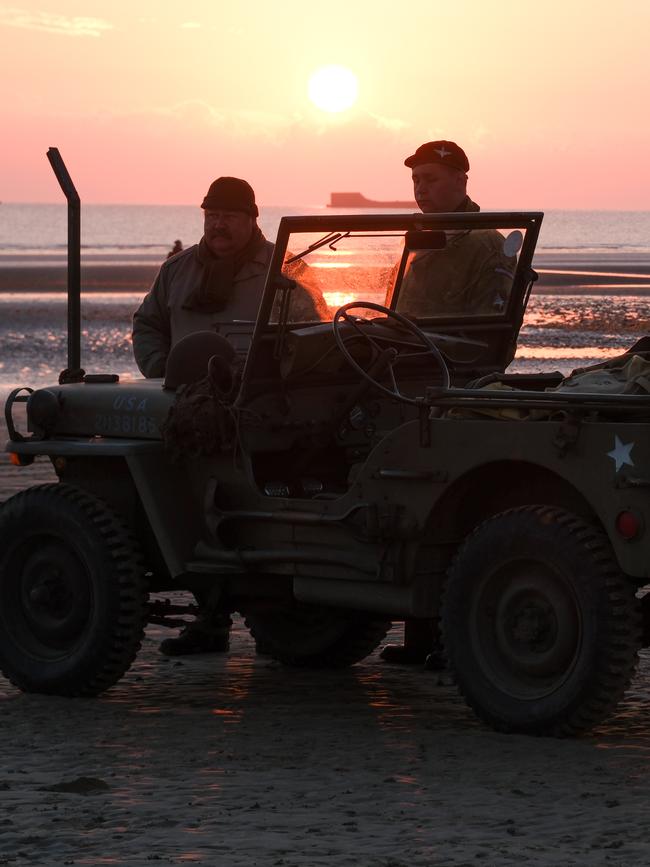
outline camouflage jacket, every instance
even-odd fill
[[[448,233],[446,246],[441,250],[423,250],[411,254],[402,280],[397,309],[407,311],[414,316],[441,316],[465,314],[493,314],[502,312],[508,299],[517,260],[503,252],[504,236],[496,230],[477,230],[472,232]],[[467,211],[479,211],[479,206],[468,198],[458,210]]]

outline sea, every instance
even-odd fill
[[[560,277],[561,290],[533,294],[520,335],[517,354],[510,371],[558,370],[564,374],[622,352],[650,330],[650,211],[586,211],[546,210],[533,266],[540,272]],[[163,260],[177,238],[186,247],[202,235],[202,211],[194,206],[82,205],[81,235],[83,264],[150,264]],[[59,370],[66,366],[65,297],[59,293],[0,291],[0,399],[11,389],[25,384],[35,388],[56,381]],[[117,291],[86,294],[82,297],[82,365],[89,371],[119,373],[123,378],[140,376],[133,362],[130,338],[131,316],[141,299],[141,294]],[[46,266],[65,262],[67,247],[67,205],[0,203],[0,268],[25,264]],[[337,210],[320,205],[261,207],[260,225],[266,237],[274,239],[282,215],[350,213],[379,213],[354,209]]]
[[[88,261],[119,259],[129,263],[158,261],[164,257],[178,238],[186,246],[195,242],[202,235],[202,211],[195,206],[116,205],[82,205],[81,231],[82,255]],[[631,262],[650,256],[650,211],[587,211],[551,210],[545,212],[537,249],[538,253],[580,257],[597,255],[628,257]],[[65,204],[24,204],[0,203],[0,261],[18,261],[22,258],[45,257],[51,260],[64,256],[67,248],[67,213]],[[335,209],[320,205],[262,207],[259,222],[263,232],[270,240],[275,238],[281,217],[309,214],[364,213],[381,213],[377,210]]]

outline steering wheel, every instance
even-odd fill
[[[403,394],[398,386],[394,368],[403,360],[429,355],[433,356],[442,375],[442,388],[450,388],[450,375],[445,359],[430,337],[408,318],[399,313],[384,306],[371,302],[354,301],[340,307],[334,315],[332,324],[336,343],[347,362],[367,381],[375,387],[387,394],[409,404],[418,404],[419,400]],[[418,344],[423,347],[413,352],[413,343],[408,342],[401,344],[407,349],[402,352],[393,345],[400,342],[399,338],[394,338],[385,334],[371,333],[375,324],[375,320],[361,320],[347,312],[352,309],[362,309],[376,311],[395,321],[401,328],[417,338]],[[368,371],[356,361],[347,347],[341,328],[341,322],[348,323],[374,350],[374,360]],[[372,374],[379,373],[387,369],[392,387],[383,384]],[[384,348],[382,344],[391,344]]]

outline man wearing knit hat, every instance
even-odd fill
[[[253,189],[246,181],[232,177],[220,177],[211,184],[201,206],[204,212],[204,234],[199,243],[191,246],[164,262],[151,288],[133,318],[133,344],[135,359],[145,377],[163,377],[170,350],[180,339],[193,332],[209,330],[219,331],[221,323],[255,319],[274,245],[265,239],[257,223],[258,210]]]
[[[232,177],[220,177],[211,184],[201,204],[204,214],[204,234],[200,241],[166,260],[162,265],[151,288],[133,317],[133,348],[136,361],[142,373],[148,378],[164,376],[170,350],[186,336],[196,332],[219,331],[222,325],[237,319],[255,320],[274,244],[265,239],[257,224],[258,210],[253,189],[245,180]],[[199,615],[185,627],[177,638],[164,639],[159,650],[168,655],[182,655],[200,652],[223,652],[228,649],[231,621],[229,611],[209,611],[199,593]]]
[[[139,369],[147,378],[164,376],[170,350],[185,336],[200,331],[213,331],[218,333],[235,320],[255,322],[274,245],[265,238],[257,224],[258,210],[253,189],[245,180],[233,177],[220,177],[211,184],[201,206],[204,212],[204,234],[200,241],[163,262],[153,285],[133,317],[133,350]],[[292,304],[292,312],[297,317],[304,315],[305,320],[319,318],[323,299],[315,299],[305,287],[299,283]]]
[[[133,317],[133,350],[139,369],[148,378],[165,376],[169,351],[184,338],[197,332],[228,332],[227,325],[235,320],[255,322],[274,245],[266,240],[257,224],[258,210],[253,189],[245,180],[233,177],[220,177],[211,184],[201,205],[204,212],[204,234],[199,242],[166,260],[162,265],[151,288]],[[205,601],[197,591],[199,614],[176,638],[163,640],[160,650],[165,654],[174,655],[202,652],[221,652],[228,649],[231,622],[228,610],[209,611]],[[299,318],[303,313],[305,320],[319,318],[320,305],[303,285],[298,283],[291,310]]]
[[[425,316],[499,313],[508,296],[517,260],[506,255],[503,249],[504,237],[494,229],[448,234],[447,245],[441,250],[419,250],[411,259],[401,282],[398,306],[411,314]],[[416,202],[423,213],[478,212],[481,208],[467,196],[467,175],[470,165],[464,150],[453,141],[441,140],[422,144],[404,163],[411,171]],[[406,664],[426,662],[426,667],[433,670],[445,668],[437,621],[406,620],[403,645],[386,645],[380,655],[387,662]]]

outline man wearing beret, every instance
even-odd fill
[[[235,320],[255,322],[274,245],[265,238],[257,224],[258,210],[253,189],[245,180],[233,177],[220,177],[211,184],[201,206],[204,212],[204,235],[198,243],[174,255],[163,263],[153,284],[133,318],[133,350],[138,367],[146,377],[164,377],[170,349],[185,337],[196,332],[218,332]],[[182,631],[179,637],[162,641],[161,651],[172,656],[200,652],[220,652],[228,649],[231,621],[228,611],[207,611],[199,596],[199,616]],[[292,300],[292,315],[307,320],[319,318],[324,301],[314,297],[305,286],[299,284]]]
[[[418,316],[500,313],[507,299],[517,261],[503,252],[504,237],[495,230],[481,230],[468,233],[448,234],[446,247],[442,250],[418,251],[410,261],[402,282],[398,307]],[[464,150],[453,141],[441,140],[422,144],[404,163],[411,170],[415,197],[420,210],[425,213],[460,212],[479,212],[479,207],[466,193],[469,162]]]
[[[441,250],[421,250],[413,255],[403,277],[397,308],[417,316],[500,313],[508,296],[516,264],[516,259],[505,255],[503,248],[504,237],[495,230],[481,230],[468,233],[448,234],[446,246]],[[411,171],[416,202],[423,213],[478,212],[481,208],[466,195],[469,161],[463,149],[453,141],[440,140],[423,144],[404,162]],[[380,655],[387,662],[406,664],[426,662],[427,669],[439,670],[445,667],[437,623],[423,620],[406,620],[404,645],[386,645]]]

